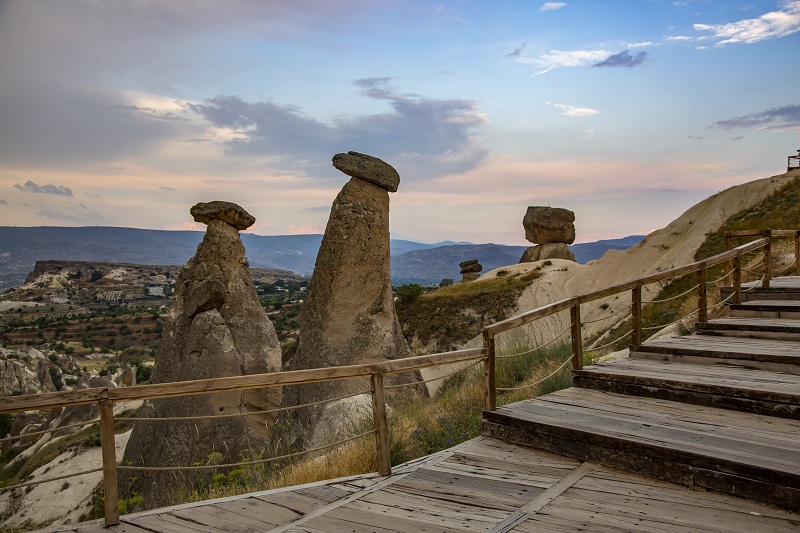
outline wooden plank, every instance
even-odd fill
[[[117,471],[116,466],[116,452],[113,413],[113,402],[106,399],[99,401],[100,413],[100,425],[104,496],[104,509],[105,523],[108,526],[120,523],[119,517]]]
[[[229,512],[259,520],[269,525],[276,526],[292,521],[302,515],[288,508],[253,498],[241,498],[237,500],[211,504],[214,506]]]
[[[375,432],[375,439],[377,463],[377,470],[380,475],[386,476],[391,474],[391,461],[390,452],[389,435],[386,411],[383,374],[376,373],[371,375],[373,425]]]
[[[175,517],[204,526],[207,531],[217,531],[251,533],[258,533],[263,532],[269,526],[263,521],[241,514],[231,512],[219,507],[210,505],[171,513]]]
[[[181,519],[168,513],[162,514],[154,514],[132,518],[126,517],[125,522],[131,524],[135,525],[150,531],[154,531],[174,533],[185,533],[208,532],[208,527]]]

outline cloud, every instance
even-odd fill
[[[782,10],[770,12],[753,19],[747,19],[725,24],[694,24],[694,30],[702,32],[712,32],[710,38],[717,39],[716,46],[738,43],[752,44],[765,40],[787,36],[800,31],[800,0],[787,2]]]
[[[4,199],[0,199],[0,205],[6,205],[8,202]]]
[[[629,51],[625,50],[626,51],[611,55],[604,60],[593,65],[595,67],[626,67],[631,68],[640,64],[643,63],[647,56],[647,52],[641,51],[635,55],[631,55]]]
[[[528,41],[525,41],[518,46],[515,50],[505,55],[505,57],[510,58],[515,58],[522,57],[528,45]]]
[[[561,9],[568,4],[564,2],[546,2],[540,7],[539,11],[549,11]]]
[[[23,192],[27,192],[43,194],[49,194],[65,196],[73,196],[72,190],[66,186],[47,184],[41,186],[32,181],[28,180],[23,186],[17,183],[13,186]]]
[[[224,144],[229,154],[252,156],[256,155],[293,161],[302,160],[327,161],[333,153],[354,150],[405,162],[414,176],[421,177],[461,171],[474,167],[486,156],[487,151],[479,146],[476,135],[489,121],[479,112],[475,101],[459,99],[433,99],[414,94],[398,94],[389,84],[392,78],[366,78],[354,82],[366,97],[388,103],[390,110],[384,113],[355,117],[337,118],[327,124],[307,115],[299,107],[268,102],[248,102],[237,96],[218,96],[203,104],[187,104],[187,108],[201,116],[213,127],[226,132],[229,140]]]
[[[532,60],[527,58],[523,58],[518,61],[525,63],[532,63],[541,68],[535,75],[543,74],[560,67],[573,67],[584,66],[596,63],[605,59],[610,55],[610,52],[603,50],[575,50],[569,51],[551,50],[549,53]]]
[[[597,115],[601,113],[601,111],[587,107],[578,107],[566,104],[562,104],[546,102],[548,104],[561,110],[563,115],[571,117],[587,117]]]
[[[666,40],[673,41],[690,41],[694,40],[694,38],[689,36],[677,35],[679,36],[674,36],[666,37]]]
[[[164,186],[159,186],[158,189],[171,192],[175,191],[176,189],[172,187]]]
[[[786,106],[774,108],[768,110],[716,122],[714,126],[727,130],[741,128],[756,128],[759,130],[781,130],[795,128],[800,128],[800,104],[795,104]]]

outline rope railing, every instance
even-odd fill
[[[624,306],[619,310],[609,315],[599,318],[591,320],[582,320],[582,325],[595,323],[605,321],[609,319],[619,315],[626,312],[630,313],[630,306]]]
[[[496,391],[505,392],[514,391],[527,389],[538,385],[549,379],[555,375],[565,367],[569,362],[573,360],[575,354],[573,354],[559,366],[556,370],[552,372],[547,376],[533,383],[524,385],[519,387],[496,387]]]
[[[212,415],[177,417],[115,417],[115,420],[124,421],[131,421],[135,422],[142,421],[186,421],[216,419],[236,418],[287,411],[329,403],[356,396],[366,394],[370,394],[372,390],[368,389],[345,395],[299,405],[271,409],[244,413],[233,413],[221,415]]]
[[[759,284],[763,282],[766,277],[766,275],[765,275],[760,278],[761,279],[755,280],[755,284],[753,286],[746,289],[742,289],[742,292],[751,292],[761,288]]]
[[[693,286],[689,289],[677,295],[668,298],[653,300],[642,302],[644,304],[652,304],[663,303],[671,301],[682,297],[688,294],[697,290],[700,285],[699,283]]]
[[[646,327],[642,327],[642,331],[654,331],[662,329],[679,323],[694,315],[698,314],[700,311],[698,308],[687,315],[675,321],[662,325],[652,326]]]
[[[723,272],[725,273],[720,277],[713,280],[707,281],[706,282],[707,285],[712,284],[716,284],[721,283],[732,274],[734,270],[732,269]]]
[[[67,474],[51,478],[26,482],[0,487],[0,493],[3,492],[31,486],[67,479],[103,471],[102,467],[76,473]]]
[[[415,385],[425,384],[430,383],[436,381],[444,380],[456,375],[467,370],[471,369],[482,361],[478,361],[468,365],[463,368],[454,371],[443,376],[430,378],[425,380],[408,382],[409,383],[403,383],[392,385],[385,385],[384,388],[387,389],[392,389],[405,387]]]
[[[375,434],[375,429],[364,432],[349,438],[315,448],[289,454],[263,459],[224,464],[210,465],[177,466],[159,467],[145,467],[125,465],[118,465],[116,470],[141,471],[193,471],[210,470],[243,466],[249,466],[259,464],[263,464],[305,455],[342,445],[368,435]]]
[[[632,335],[633,333],[633,329],[623,335],[605,344],[598,346],[593,345],[588,348],[588,350],[595,351],[599,351],[609,347]]]
[[[552,344],[556,341],[561,339],[563,335],[570,331],[571,327],[567,327],[567,328],[563,330],[546,343],[536,346],[528,350],[511,354],[496,355],[496,359],[506,359],[516,357],[533,353]]]
[[[97,420],[87,421],[88,422],[77,423],[39,431],[13,436],[7,437],[0,439],[0,443],[11,442],[31,437],[53,433],[60,431],[97,424]]]

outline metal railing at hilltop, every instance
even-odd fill
[[[630,293],[630,303],[603,318],[610,320],[622,315],[617,324],[627,324],[630,312],[630,329],[603,346],[609,346],[629,338],[634,345],[641,343],[649,332],[696,317],[698,321],[706,321],[710,312],[726,304],[725,300],[709,305],[708,290],[730,280],[733,290],[730,299],[738,303],[743,291],[743,281],[748,274],[755,273],[761,286],[768,287],[773,276],[772,240],[779,237],[794,237],[795,259],[792,267],[795,275],[800,275],[800,230],[767,230],[726,233],[726,247],[730,247],[733,238],[758,237],[754,240],[703,260],[555,302],[487,326],[483,330],[484,347],[408,358],[379,363],[325,368],[117,388],[96,388],[0,398],[0,414],[94,404],[99,405],[102,463],[101,468],[40,481],[49,482],[103,470],[105,524],[119,524],[117,469],[130,468],[116,463],[113,407],[115,403],[293,385],[327,381],[370,377],[373,429],[352,438],[374,434],[377,457],[377,472],[382,476],[390,475],[389,435],[386,411],[384,376],[436,366],[484,362],[484,410],[496,410],[497,393],[513,389],[499,389],[496,383],[497,335],[569,311],[569,327],[561,333],[570,333],[571,354],[550,376],[558,372],[572,361],[572,369],[582,369],[584,354],[581,306],[626,293]],[[669,324],[645,325],[643,321],[643,305],[659,303],[696,293],[697,303],[693,312]],[[669,281],[688,276],[694,278],[695,284],[680,294],[664,299],[643,301],[644,287],[654,284],[663,288]],[[723,274],[715,279],[707,279],[712,267],[723,268]],[[55,431],[45,430],[18,437],[0,439],[4,441],[26,438]],[[1,488],[7,490],[25,487],[39,482],[25,482]],[[601,349],[599,338],[589,349]],[[534,351],[527,351],[500,357],[513,357]],[[559,339],[560,333],[540,347]],[[217,468],[231,465],[213,465]]]

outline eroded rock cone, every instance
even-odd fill
[[[254,222],[254,218],[238,205],[226,201],[195,205],[191,211],[194,218],[209,225],[195,255],[183,268],[177,280],[172,307],[166,320],[152,376],[152,383],[160,383],[274,372],[281,370],[281,353],[276,333],[258,299],[239,232]],[[235,463],[260,454],[267,446],[274,415],[258,414],[186,421],[136,422],[122,464],[142,466],[191,466],[198,463]],[[146,403],[139,413],[139,417],[173,417],[235,415],[277,408],[280,404],[280,391],[274,388],[155,400]],[[119,487],[122,498],[136,492],[144,497],[147,506],[163,506],[182,489],[189,489],[199,481],[210,478],[213,471],[198,471],[184,475],[175,472],[149,471],[130,473],[121,470]]]
[[[402,335],[394,305],[390,274],[389,192],[397,189],[399,177],[392,167],[379,159],[354,152],[334,156],[332,165],[352,177],[335,199],[319,251],[300,321],[300,338],[296,353],[289,364],[292,370],[381,362],[411,356],[411,351]],[[341,402],[365,403],[351,399],[283,412],[277,425],[276,442],[293,450],[313,448],[339,439],[355,430],[362,418],[371,416],[370,410],[350,409],[351,416],[345,421],[339,415]],[[369,379],[354,379],[288,387],[284,389],[283,407],[290,407],[324,400],[370,389]],[[412,385],[388,392],[390,400],[397,394],[423,394],[422,387]],[[409,382],[419,379],[416,374],[405,373],[386,377],[387,383]],[[326,425],[319,424],[324,417]]]

